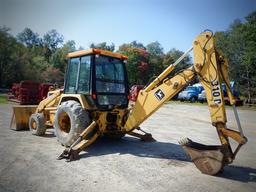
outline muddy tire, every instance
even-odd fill
[[[33,135],[41,136],[45,134],[46,130],[46,127],[43,113],[35,113],[31,115],[29,119],[29,128]]]
[[[63,145],[67,147],[71,146],[73,142],[74,142],[78,139],[79,135],[90,123],[90,119],[87,111],[83,109],[80,103],[70,100],[72,101],[67,101],[62,103],[57,109],[54,121],[54,124],[55,134],[59,142]]]

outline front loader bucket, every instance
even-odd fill
[[[20,130],[24,130],[29,129],[29,119],[32,113],[33,114],[36,110],[37,106],[14,106],[13,109],[12,120],[11,118],[10,128],[17,131]]]
[[[194,142],[187,138],[181,141],[180,142],[180,143],[185,151],[189,155],[196,166],[202,173],[210,175],[214,175],[221,171],[224,165],[224,156],[222,152],[222,147],[220,146],[213,146],[205,145]]]

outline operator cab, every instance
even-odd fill
[[[97,49],[88,49],[90,50],[85,50],[73,52],[68,54],[68,58],[69,60],[66,73],[64,91],[65,94],[83,94],[90,105],[94,106],[96,105],[98,109],[107,110],[112,109],[116,107],[121,108],[127,108],[128,104],[128,94],[129,94],[127,73],[126,71],[125,62],[128,58],[126,56],[108,51]]]

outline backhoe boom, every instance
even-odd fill
[[[181,142],[182,146],[192,159],[201,172],[212,175],[217,173],[221,170],[223,166],[232,162],[241,146],[247,142],[246,138],[243,134],[235,106],[235,101],[230,89],[230,85],[228,75],[228,62],[216,51],[212,32],[203,32],[193,41],[194,59],[194,65],[184,70],[173,77],[169,79],[169,74],[175,67],[192,49],[191,47],[184,55],[182,55],[175,64],[171,65],[144,89],[140,91],[140,92],[133,108],[130,113],[125,125],[126,132],[129,132],[135,129],[166,102],[172,98],[194,79],[197,76],[205,90],[209,109],[211,117],[212,125],[215,126],[221,142],[221,146],[208,146],[196,143],[188,139]],[[225,83],[228,88],[228,95],[233,106],[238,124],[239,132],[227,129],[226,124],[227,120],[221,83]],[[229,142],[229,137],[238,142],[238,146],[233,153]]]

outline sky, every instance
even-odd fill
[[[201,32],[207,28],[215,32],[227,30],[229,26],[235,19],[239,19],[244,22],[244,17],[256,9],[256,0],[0,0],[0,26],[6,26],[10,28],[13,35],[16,35],[26,27],[30,28],[41,36],[51,29],[55,29],[64,36],[65,41],[70,40],[75,40],[77,48],[81,46],[87,49],[91,43],[99,43],[101,42],[114,43],[117,47],[124,43],[129,43],[135,40],[146,45],[157,40],[163,46],[165,53],[173,48],[184,51],[191,47],[193,39]]]

